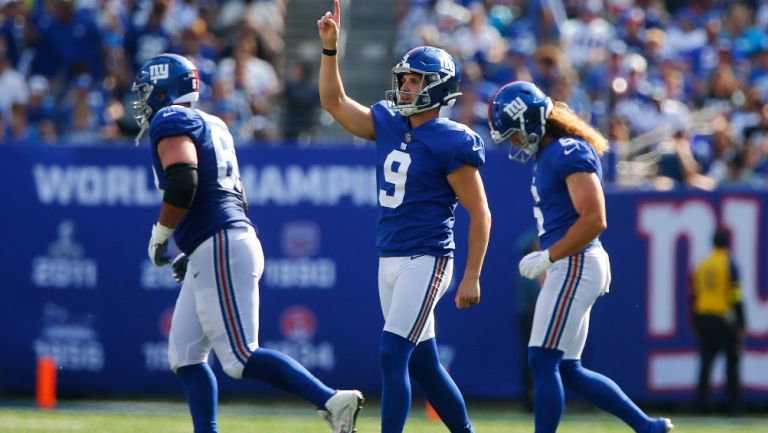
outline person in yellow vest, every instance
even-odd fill
[[[692,303],[695,331],[699,340],[700,366],[696,402],[698,411],[709,412],[711,403],[710,398],[710,379],[713,362],[719,353],[724,352],[726,356],[726,373],[728,398],[727,409],[733,414],[741,411],[739,364],[744,333],[744,315],[741,300],[741,294],[738,269],[730,253],[730,233],[723,229],[717,229],[713,237],[714,247],[710,254],[696,266],[693,277],[692,294]]]

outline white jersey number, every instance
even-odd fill
[[[220,187],[227,190],[232,190],[240,194],[244,195],[235,150],[234,141],[225,124],[217,119],[209,116],[206,119],[211,131],[211,139],[215,151],[217,167],[217,181]]]
[[[531,189],[531,193],[534,199],[535,204],[533,208],[533,213],[536,220],[537,225],[538,237],[542,236],[545,232],[544,225],[544,217],[542,212],[539,206],[540,198],[536,186],[532,182]]]
[[[405,193],[405,185],[407,178],[407,172],[411,162],[411,158],[409,154],[398,150],[393,150],[387,157],[384,163],[383,168],[384,178],[386,182],[394,185],[394,191],[391,196],[384,189],[380,189],[379,194],[379,202],[383,207],[394,208],[398,207],[403,202]],[[398,165],[395,167],[395,162]]]

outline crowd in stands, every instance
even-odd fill
[[[239,142],[250,143],[259,140],[276,140],[280,135],[275,107],[281,91],[281,84],[276,67],[278,57],[283,48],[283,31],[286,0],[26,0],[0,0],[0,140],[4,143],[40,143],[86,145],[102,145],[106,143],[128,144],[139,130],[132,116],[132,103],[135,97],[131,87],[136,71],[147,59],[164,52],[180,53],[190,58],[198,66],[201,82],[201,108],[225,119]]]
[[[485,118],[487,101],[501,84],[517,79],[533,81],[555,99],[566,101],[577,113],[599,128],[612,142],[605,166],[608,179],[660,189],[682,186],[705,189],[721,186],[760,186],[768,184],[768,0],[687,0],[399,0],[395,58],[418,44],[447,48],[463,66],[463,95],[448,115],[475,128],[492,147]],[[38,143],[92,145],[131,143],[138,130],[131,113],[131,84],[137,68],[150,57],[166,51],[187,55],[198,66],[201,80],[201,108],[224,119],[242,145],[279,142],[300,136],[302,125],[314,123],[319,115],[314,63],[292,62],[284,74],[281,70],[287,0],[0,0],[0,144]],[[292,122],[279,112],[306,116]]]
[[[768,1],[691,0],[687,1],[635,0],[409,0],[400,17],[398,51],[419,45],[438,45],[452,52],[463,66],[464,97],[459,99],[451,116],[486,134],[485,104],[499,86],[514,79],[534,81],[551,97],[565,102],[604,133],[612,143],[605,166],[612,181],[619,175],[625,183],[660,189],[687,187],[709,190],[718,186],[762,186],[768,182]]]

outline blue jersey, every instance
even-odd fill
[[[149,128],[152,147],[153,165],[157,186],[162,191],[165,187],[166,181],[163,168],[157,152],[157,146],[160,140],[167,137],[184,135],[190,137],[196,147],[198,162],[198,186],[191,206],[186,214],[174,230],[174,238],[179,249],[188,255],[201,243],[220,230],[231,227],[251,225],[246,213],[245,195],[242,188],[233,139],[226,125],[221,119],[198,110],[181,106],[171,106],[160,109],[153,118]]]
[[[485,161],[484,145],[482,139],[468,127],[445,118],[438,118],[412,129],[409,125],[407,117],[387,108],[383,101],[371,106],[375,128],[377,152],[378,222],[377,247],[380,257],[387,257],[423,254],[437,256],[451,256],[455,247],[453,233],[455,218],[454,213],[458,200],[447,179],[448,174],[465,165],[480,167]]]
[[[551,142],[540,149],[534,160],[532,185],[531,190],[534,200],[534,215],[536,219],[539,235],[541,248],[546,249],[563,237],[579,216],[574,208],[567,188],[566,179],[569,175],[579,172],[596,173],[602,183],[603,174],[599,156],[591,146],[581,138],[573,137],[562,137],[557,140]],[[600,244],[599,238],[595,238],[584,250],[589,249]]]

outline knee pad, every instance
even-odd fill
[[[183,367],[176,357],[173,352],[169,350],[168,353],[167,358],[170,369],[175,373],[176,373],[179,368]]]
[[[244,367],[244,365],[238,361],[224,363],[222,360],[222,367],[225,373],[229,376],[235,379],[241,379]]]
[[[204,357],[200,359],[196,357],[191,357],[183,358],[174,351],[169,349],[168,353],[167,358],[170,369],[175,373],[181,368],[186,366],[198,364],[206,362],[206,358]]]
[[[172,339],[168,346],[167,359],[171,370],[175,373],[180,368],[185,366],[203,363],[207,362],[209,351],[204,347],[200,345],[184,348],[176,345]]]

